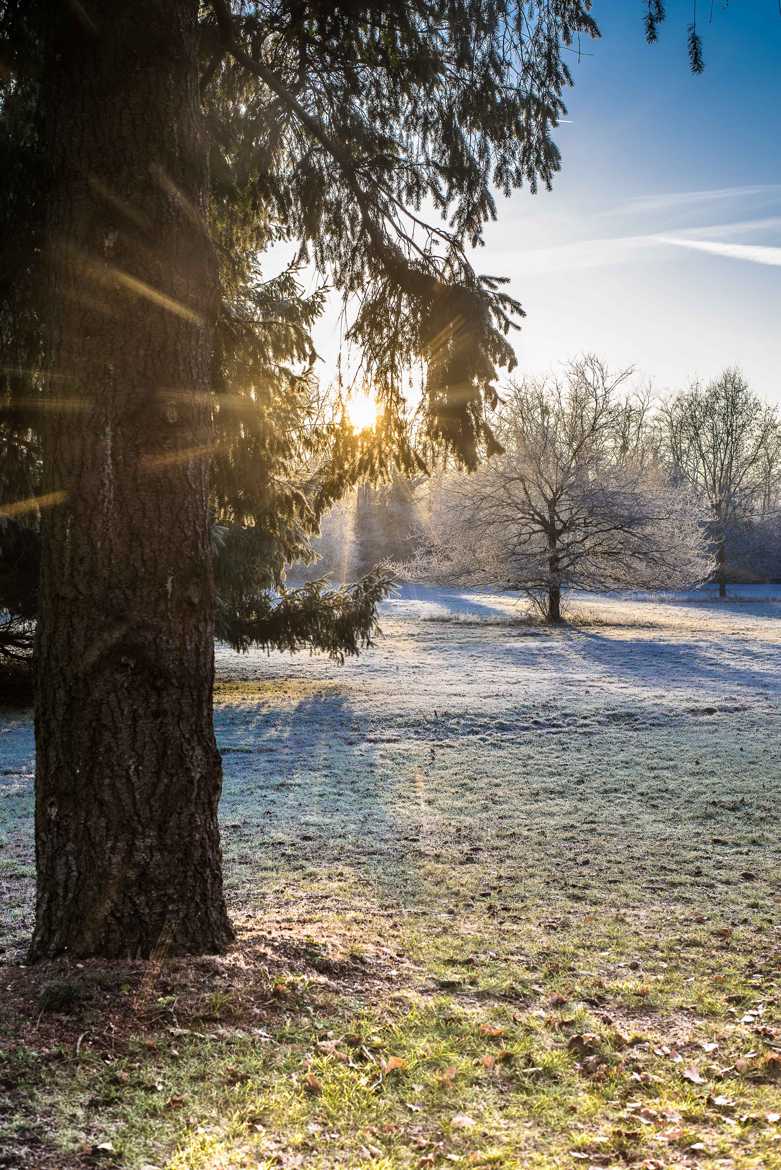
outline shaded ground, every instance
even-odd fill
[[[342,668],[321,660],[220,654],[216,720],[227,775],[222,809],[229,894],[241,945],[227,958],[143,969],[113,964],[4,969],[4,1081],[9,1097],[5,1165],[161,1167],[308,1166],[393,1168],[411,1166],[781,1166],[781,1017],[779,1009],[781,842],[778,825],[781,605],[758,595],[724,606],[703,599],[576,601],[582,624],[553,633],[522,624],[508,598],[421,590],[388,603],[379,648]],[[31,727],[18,712],[0,723],[0,873],[6,958],[18,963],[32,922]]]

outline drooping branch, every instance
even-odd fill
[[[426,414],[430,437],[455,451],[467,465],[474,467],[481,442],[490,450],[497,448],[483,412],[483,403],[496,404],[491,384],[497,362],[511,369],[515,361],[513,351],[502,337],[523,312],[518,302],[499,290],[501,280],[476,276],[458,235],[427,225],[405,207],[379,175],[369,183],[355,155],[305,105],[275,71],[241,45],[227,0],[211,0],[225,51],[245,70],[261,81],[334,163],[356,207],[372,261],[386,286],[382,293],[392,320],[392,299],[399,298],[400,311],[415,320],[416,353],[428,363]],[[384,339],[385,353],[373,344],[373,318],[379,298],[368,298],[349,333],[364,342],[365,357],[381,366],[395,347]],[[396,211],[411,215],[415,225],[447,244],[448,254],[438,258],[432,249],[422,249],[398,221]]]

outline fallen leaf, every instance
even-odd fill
[[[596,1034],[588,1033],[577,1033],[570,1038],[568,1042],[568,1048],[580,1058],[591,1056],[598,1054],[600,1047],[600,1042],[599,1038]]]
[[[505,1028],[487,1023],[482,1023],[479,1028],[479,1031],[482,1036],[493,1038],[502,1038],[505,1034]]]
[[[706,1078],[702,1077],[698,1070],[693,1067],[685,1069],[681,1075],[686,1080],[694,1084],[701,1085],[706,1083]]]
[[[451,1127],[458,1129],[472,1129],[476,1124],[475,1120],[467,1114],[459,1113],[453,1116],[451,1120]]]
[[[592,1054],[581,1061],[581,1070],[586,1074],[592,1076],[596,1079],[604,1079],[607,1074],[606,1066],[604,1058],[598,1054]]]
[[[384,1075],[403,1070],[407,1068],[407,1063],[404,1059],[397,1056],[389,1056],[381,1065],[381,1069]]]
[[[307,1091],[313,1094],[319,1094],[322,1090],[322,1083],[315,1073],[310,1070],[305,1074],[304,1083]]]
[[[765,1116],[765,1120],[770,1124],[775,1124],[781,1121],[781,1113],[775,1112],[768,1112]]]
[[[114,1152],[114,1147],[111,1142],[107,1141],[86,1148],[85,1152],[95,1159],[101,1159],[105,1157],[110,1157]]]

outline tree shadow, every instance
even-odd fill
[[[440,587],[405,582],[381,607],[381,616],[408,618],[424,621],[463,624],[471,619],[488,620],[510,625],[522,619],[522,608],[525,602],[523,595],[498,594],[487,589]],[[421,607],[418,613],[408,612],[416,606]]]
[[[781,693],[781,648],[777,646],[761,646],[754,641],[744,652],[751,665],[741,665],[735,661],[737,656],[709,652],[693,640],[645,639],[615,638],[598,631],[584,629],[576,631],[577,646],[583,650],[583,656],[601,671],[623,676],[656,691],[670,682],[685,685],[687,690],[700,693],[701,703],[694,706],[705,704],[712,689],[721,694],[736,686],[765,694],[770,690]],[[730,638],[730,650],[734,645],[734,640]]]
[[[350,901],[357,885],[380,901],[394,903],[401,889],[413,889],[417,884],[416,866],[408,848],[408,825],[394,798],[395,761],[384,760],[385,743],[382,731],[351,705],[348,694],[324,686],[323,690],[290,704],[259,707],[253,715],[244,704],[237,717],[219,707],[215,719],[225,774],[221,811],[229,887],[240,902],[243,890],[255,905],[273,892],[288,898],[300,888],[302,899],[315,896],[321,880]]]

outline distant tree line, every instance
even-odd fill
[[[654,420],[659,449],[675,483],[690,486],[704,506],[717,561],[715,576],[721,597],[726,595],[727,580],[781,577],[781,429],[777,410],[751,391],[740,370],[731,367],[707,385],[696,383],[661,406]]]
[[[696,383],[667,400],[655,401],[649,392],[628,392],[631,369],[612,373],[598,357],[587,356],[569,364],[563,377],[525,378],[506,386],[497,415],[496,435],[501,448],[472,475],[448,466],[417,486],[400,478],[381,490],[365,488],[331,521],[324,547],[330,569],[345,563],[364,570],[384,555],[406,579],[453,584],[499,587],[526,593],[552,623],[562,619],[562,596],[571,588],[590,590],[687,588],[714,579],[725,597],[729,581],[781,580],[781,430],[777,410],[752,392],[740,370],[730,368],[708,384]]]

